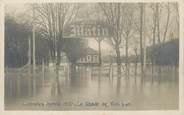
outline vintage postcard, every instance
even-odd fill
[[[82,111],[89,112],[96,112],[99,114],[119,114],[133,112],[146,112],[151,114],[155,112],[165,112],[171,114],[183,114],[183,57],[183,14],[182,9],[184,9],[183,1],[178,0],[149,1],[88,1],[44,1],[28,1],[30,2],[21,1],[13,2],[1,1],[1,16],[2,38],[1,43],[3,47],[2,59],[3,75],[2,83],[3,101],[3,113],[6,114],[11,111],[35,111],[41,111],[47,114],[56,114],[58,113],[48,113],[53,110],[63,114],[70,111],[76,112],[75,115]]]

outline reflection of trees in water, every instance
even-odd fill
[[[79,85],[79,79],[80,79],[78,75],[77,76],[76,65],[75,64],[71,64],[70,69],[70,74],[71,82],[70,80],[71,84],[71,87],[75,87],[75,86]]]
[[[11,69],[4,75],[6,76],[5,83],[5,97],[19,98],[26,97],[32,97],[36,95],[40,90],[40,84],[42,84],[42,82],[40,78],[41,74],[40,73],[36,73],[34,77],[32,73],[31,72],[31,71],[20,70],[16,69],[12,70]]]
[[[100,95],[101,91],[101,75],[102,67],[100,63],[100,66],[98,68],[98,95]]]
[[[56,74],[54,77],[53,75],[54,81],[52,85],[51,92],[52,97],[53,96],[60,96],[61,94],[61,90],[59,76],[60,78],[59,73],[59,65],[57,65],[56,68]]]
[[[121,65],[118,65],[117,68],[117,90],[116,91],[118,96],[120,94],[121,80]]]
[[[80,88],[86,85],[87,85],[87,83],[86,79],[89,80],[87,79],[91,77],[89,75],[90,71],[89,73],[89,68],[85,66],[78,66],[75,64],[71,64],[70,67],[70,71],[69,69],[70,73],[69,75],[70,79],[70,84],[71,88]]]
[[[155,69],[153,74],[152,69],[152,65],[147,65],[146,71],[142,75],[141,72],[140,66],[139,64],[133,65],[135,64],[131,65],[130,66],[130,71],[131,71],[129,76],[128,77],[124,71],[123,71],[119,74],[118,68],[117,66],[113,67],[111,64],[112,67],[110,67],[111,71],[109,72],[108,70],[108,74],[111,75],[109,81],[110,79],[111,86],[114,82],[113,81],[114,78],[116,78],[116,93],[119,94],[121,93],[121,87],[122,83],[125,84],[126,88],[129,88],[133,83],[136,87],[137,85],[143,88],[145,83],[147,82],[154,83],[154,82],[159,83],[171,81],[172,82],[176,82],[178,77],[178,71],[176,67],[174,66],[156,66],[154,67]],[[134,82],[131,82],[132,79],[134,79]],[[101,71],[103,71],[103,67],[102,66]],[[136,72],[135,69],[135,68],[137,68]],[[103,76],[104,75],[100,76],[103,77]],[[140,82],[140,83],[137,82],[141,81]],[[124,82],[121,81],[123,80]],[[135,67],[136,66],[138,67]]]
[[[123,90],[124,88],[128,90],[129,90],[130,86],[134,86],[137,88],[142,88],[146,87],[146,83],[149,83],[153,85],[157,84],[157,86],[160,82],[160,86],[165,83],[170,82],[168,83],[173,83],[178,82],[178,70],[179,69],[174,66],[161,66],[161,69],[159,70],[158,66],[155,66],[154,72],[152,75],[152,65],[147,66],[147,70],[145,73],[144,81],[145,85],[142,85],[141,80],[141,74],[140,69],[138,64],[137,76],[134,76],[135,73],[130,72],[130,74],[129,79],[126,79],[125,74],[122,70],[122,74],[118,74],[118,70],[117,66],[112,65],[110,73],[109,70],[105,69],[103,65],[100,67],[93,67],[93,69],[96,68],[96,70],[90,71],[91,67],[85,68],[87,67],[70,67],[70,80],[66,82],[70,82],[70,88],[73,89],[79,88],[77,89],[81,90],[83,88],[87,88],[88,82],[90,80],[95,82],[92,83],[96,83],[97,87],[98,94],[102,95],[104,94],[100,93],[104,91],[103,87],[104,83],[109,85],[110,88],[112,84],[112,88],[116,93],[116,96],[120,95],[124,92]],[[16,75],[14,73],[14,77],[11,76],[9,71],[6,73],[5,84],[5,96],[7,97],[18,98],[26,97],[26,96],[30,97],[38,95],[38,94],[45,86],[43,84],[42,72],[37,71],[34,77],[30,72],[29,74],[31,75],[20,73],[22,74]],[[56,75],[56,72],[52,71],[46,71],[49,72],[44,74],[48,77],[46,77],[45,80],[48,78],[53,80],[52,81],[51,96],[55,97],[56,96],[62,96],[62,94],[66,88],[63,84],[65,81],[64,79],[69,77],[65,74],[60,75],[62,74],[60,73],[66,73],[63,71],[59,71]],[[134,65],[130,67],[130,71],[134,71]],[[64,78],[63,81],[59,78]],[[94,72],[98,73],[94,75]],[[92,74],[93,76],[89,76]]]

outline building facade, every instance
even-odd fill
[[[84,56],[80,56],[82,57],[77,60],[77,65],[88,65],[86,66],[90,65],[88,66],[93,65],[98,65],[99,63],[99,56],[98,51],[95,50],[88,47],[85,52],[85,55]]]

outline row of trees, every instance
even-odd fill
[[[45,38],[49,39],[51,54],[54,61],[55,52],[59,55],[62,44],[62,38],[64,26],[79,19],[84,20],[89,17],[80,17],[80,12],[86,9],[86,12],[82,13],[92,13],[94,19],[105,22],[113,28],[114,36],[107,38],[115,50],[116,54],[116,61],[118,66],[121,67],[121,53],[123,48],[125,49],[126,61],[126,67],[128,70],[128,65],[129,49],[132,41],[132,45],[134,45],[135,49],[139,49],[141,58],[141,67],[143,71],[143,63],[144,59],[143,55],[145,52],[147,42],[152,43],[153,47],[157,44],[165,43],[169,37],[175,37],[170,35],[174,33],[178,33],[178,17],[179,17],[177,4],[173,3],[154,3],[150,4],[140,3],[101,3],[93,4],[94,6],[92,12],[82,4],[55,3],[45,3],[40,5],[34,5],[36,12],[37,10],[38,17],[37,19],[42,31],[41,31]],[[97,38],[97,42],[99,43],[99,47],[101,47],[100,44],[103,39]],[[59,57],[57,57],[57,63],[59,63]],[[135,45],[139,43],[139,47]],[[154,58],[152,58],[152,63],[153,62]],[[174,35],[177,37],[179,35]],[[177,25],[175,28],[174,25]]]
[[[155,44],[160,44],[158,45],[162,46],[161,44],[165,43],[170,37],[174,37],[177,38],[178,36],[179,26],[178,17],[179,17],[177,4],[173,3],[164,3],[142,4],[144,3],[133,4],[125,3],[127,4],[115,3],[99,3],[99,5],[103,12],[105,17],[105,21],[113,27],[115,31],[114,30],[114,35],[110,40],[110,41],[116,52],[117,62],[118,68],[120,68],[121,63],[120,59],[121,57],[120,53],[121,53],[120,49],[124,48],[125,50],[125,55],[126,59],[125,63],[126,67],[126,71],[128,74],[128,61],[130,44],[132,43],[132,47],[134,47],[135,53],[136,56],[137,54],[137,50],[138,48],[140,52],[138,53],[140,56],[141,65],[141,69],[142,73],[143,73],[145,62],[146,64],[146,44],[152,45],[154,49],[155,48]],[[154,58],[156,58],[154,54],[155,53],[151,54],[152,64],[154,64],[155,63]],[[173,31],[175,34],[175,36],[173,36]],[[135,45],[139,43],[139,46]]]
[[[5,66],[8,67],[21,67],[27,64],[28,62],[28,56],[29,48],[28,50],[29,42],[30,40],[30,44],[32,44],[31,36],[32,34],[31,26],[27,25],[23,23],[17,22],[17,21],[14,17],[7,15],[5,18]],[[47,41],[43,40],[45,39],[40,38],[40,34],[38,33],[36,33],[36,38],[37,36],[36,43],[36,62],[37,64],[41,64],[42,62],[42,60],[47,61],[48,61],[48,52],[49,48],[47,46]],[[31,45],[30,47],[30,49],[32,49]],[[32,63],[32,60],[31,61]]]
[[[7,15],[5,18],[5,66],[8,67],[21,67],[28,64],[29,63],[33,63],[32,54],[33,56],[33,46],[32,31],[32,27],[28,25],[17,21],[14,17]],[[86,42],[85,40],[81,39],[71,38],[67,39],[63,38],[62,41],[62,51],[65,52],[68,59],[72,64],[75,64],[78,59],[85,54]],[[36,63],[37,65],[44,63],[42,62],[49,63],[51,55],[50,57],[49,53],[50,49],[49,45],[51,44],[49,40],[50,39],[44,39],[42,35],[39,31],[36,31],[35,34],[36,39],[35,44],[36,49],[35,53]],[[28,59],[31,58],[31,60]]]
[[[146,46],[151,44],[154,48],[156,44],[162,44],[169,40],[170,37],[177,38],[179,29],[179,22],[178,20],[179,16],[178,11],[178,7],[176,3],[97,3],[89,4],[65,3],[44,3],[42,4],[32,4],[30,7],[33,11],[33,24],[36,29],[36,32],[40,34],[40,37],[46,40],[48,44],[49,48],[50,55],[52,60],[56,65],[59,65],[61,58],[61,51],[64,51],[63,47],[65,43],[64,42],[63,32],[66,25],[79,20],[86,20],[90,18],[105,23],[113,28],[113,36],[111,37],[105,38],[106,41],[108,41],[114,49],[116,56],[116,62],[118,66],[118,73],[121,73],[121,56],[125,55],[126,60],[125,62],[127,75],[129,70],[129,63],[128,59],[130,55],[133,51],[136,56],[140,55],[141,63],[141,69],[143,73],[144,66],[146,62],[146,56],[144,55],[146,52]],[[101,54],[101,43],[104,39],[104,38],[96,38],[99,45],[99,50],[100,56]],[[152,64],[154,64],[154,53],[149,57],[152,57]],[[101,60],[101,55],[100,57],[99,60]],[[32,22],[30,19],[29,22]]]

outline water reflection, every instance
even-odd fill
[[[47,66],[38,68],[35,75],[27,71],[11,69],[7,69],[5,75],[5,105],[6,109],[16,109],[19,107],[17,105],[13,106],[15,103],[19,103],[21,108],[21,101],[35,100],[52,101],[52,100],[59,101],[65,101],[67,100],[81,102],[91,100],[99,102],[122,101],[122,100],[131,102],[131,106],[125,109],[135,110],[142,109],[178,109],[178,70],[173,67],[161,67],[161,69],[155,66],[154,73],[151,67],[147,68],[143,77],[140,72],[140,68],[137,64],[136,71],[134,65],[129,65],[129,73],[126,77],[123,66],[121,69],[121,74],[116,74],[119,70],[115,64],[110,65],[105,65],[93,67],[79,66],[72,67],[68,66],[61,68],[56,69],[48,67]],[[66,108],[61,107],[57,109],[75,109],[70,107]],[[86,108],[89,109],[102,109],[100,106],[95,108]],[[123,109],[117,107],[115,108],[106,108],[109,109]],[[35,109],[34,107],[25,109]],[[81,109],[83,108],[76,108]]]

